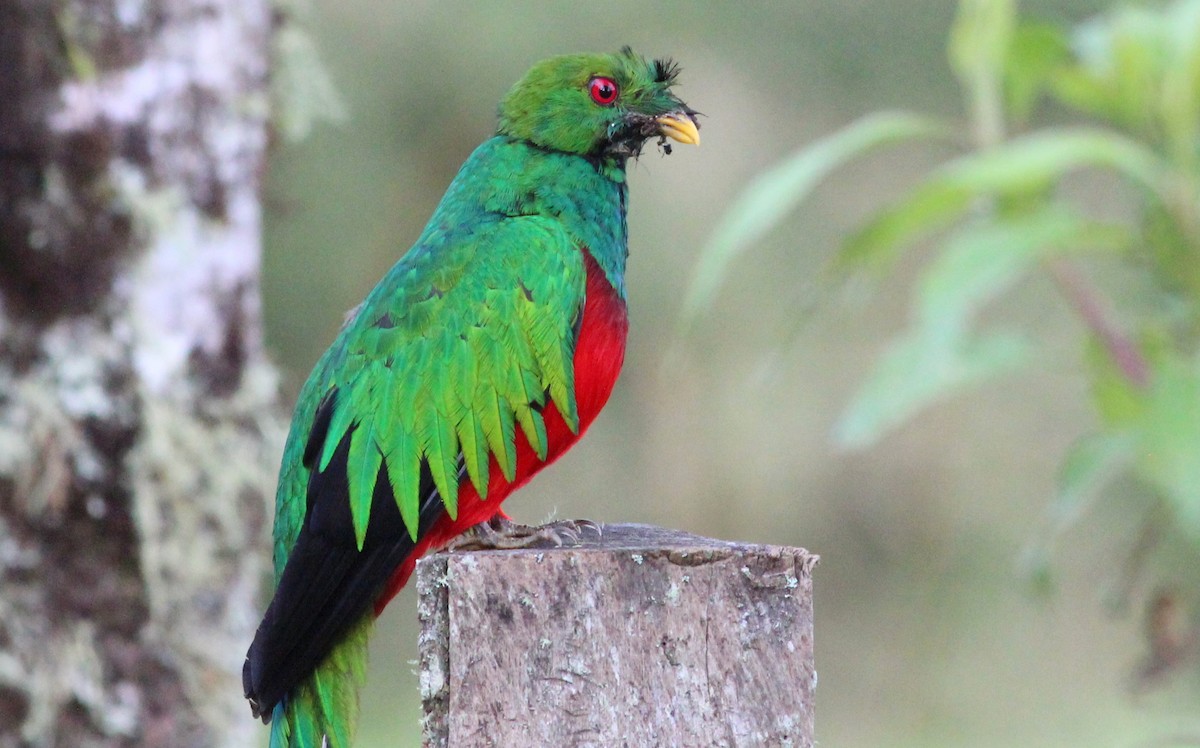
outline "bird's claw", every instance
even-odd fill
[[[579,544],[586,531],[593,531],[598,538],[602,533],[601,525],[591,520],[582,519],[564,520],[552,522],[536,527],[529,528],[542,540],[553,542],[557,548],[567,544],[575,546]]]
[[[490,520],[475,525],[446,545],[445,550],[452,552],[484,550],[509,550],[531,548],[549,544],[559,548],[565,545],[578,545],[585,531],[592,530],[598,537],[602,531],[599,524],[590,520],[561,520],[538,526],[533,526],[516,523],[506,517],[499,515]]]

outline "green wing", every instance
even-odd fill
[[[539,456],[546,456],[546,431],[540,412],[548,394],[571,428],[578,429],[573,382],[574,326],[584,299],[586,275],[581,252],[555,220],[534,216],[500,219],[475,228],[465,237],[459,232],[434,233],[405,256],[371,294],[340,335],[309,383],[318,387],[301,398],[310,400],[337,392],[315,469],[324,471],[346,433],[351,432],[347,468],[352,521],[358,548],[363,548],[375,485],[383,466],[409,535],[417,539],[420,463],[425,460],[449,516],[456,517],[460,458],[479,495],[486,496],[491,454],[506,477],[512,480],[516,460],[515,429],[518,424]],[[312,417],[297,426],[311,428]]]

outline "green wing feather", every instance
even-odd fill
[[[481,495],[486,495],[490,455],[509,479],[515,474],[515,427],[518,423],[537,454],[545,456],[548,438],[539,409],[549,396],[572,429],[578,429],[573,379],[573,326],[583,304],[586,274],[580,250],[557,222],[537,215],[493,221],[472,229],[467,241],[451,232],[438,244],[418,244],[383,280],[340,335],[321,384],[321,393],[337,388],[336,402],[320,454],[319,469],[326,467],[346,433],[350,431],[349,492],[353,524],[359,549],[364,542],[374,487],[382,464],[409,533],[416,540],[418,464],[425,461],[449,516],[456,516],[461,458],[469,478]]]

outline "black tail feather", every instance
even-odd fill
[[[362,552],[358,550],[349,507],[347,463],[352,430],[344,436],[325,471],[312,474],[308,487],[308,514],[272,599],[248,652],[243,672],[243,685],[254,714],[268,721],[276,704],[317,667],[345,632],[368,612],[398,567],[416,548],[403,522],[386,475],[386,464],[381,465],[372,500],[371,513]],[[424,498],[420,513],[418,538],[445,512],[428,468],[423,463],[419,487]]]

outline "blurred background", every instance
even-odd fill
[[[937,154],[913,149],[863,161],[841,173],[732,271],[714,307],[686,337],[679,333],[680,303],[693,274],[698,251],[747,181],[791,151],[871,110],[901,107],[952,115],[963,108],[945,60],[945,36],[956,6],[951,0],[857,0],[722,4],[615,0],[591,4],[313,0],[308,26],[350,115],[346,122],[276,149],[268,174],[268,215],[264,286],[268,341],[292,395],[350,310],[413,241],[463,160],[493,130],[496,102],[535,60],[561,52],[614,50],[626,43],[647,56],[672,56],[684,66],[678,93],[704,115],[702,148],[677,147],[668,159],[652,148],[631,165],[629,294],[632,326],[624,373],[608,408],[578,447],[505,506],[521,522],[581,516],[605,522],[647,522],[727,539],[803,546],[823,557],[816,571],[817,737],[823,746],[1150,746],[1200,743],[1200,679],[1192,668],[1151,692],[1134,694],[1129,679],[1146,649],[1141,617],[1153,581],[1126,573],[1143,503],[1106,502],[1055,546],[1056,591],[1036,597],[1019,569],[1022,550],[1041,531],[1063,450],[1092,425],[1072,318],[1048,284],[1034,279],[1002,303],[1005,319],[1041,332],[1038,365],[924,413],[869,451],[841,452],[830,442],[830,429],[908,311],[904,278],[859,297],[822,288],[819,274],[844,232],[918,176]],[[363,748],[419,746],[414,599],[407,589],[386,611],[375,639],[359,743]],[[1070,23],[1109,7],[1098,0],[1026,0],[1023,12]]]

